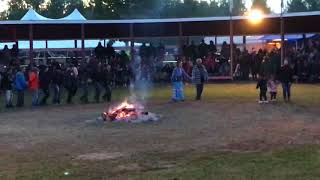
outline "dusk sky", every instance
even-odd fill
[[[271,6],[272,11],[276,12],[277,13],[281,12],[280,11],[280,0],[268,0],[268,4],[270,8]],[[7,7],[7,5],[6,5],[8,0],[0,0],[0,12],[4,11]],[[246,6],[248,7],[252,6],[251,5],[252,0],[246,0]],[[287,0],[284,0],[285,2],[286,5]],[[209,1],[211,0],[206,0]]]

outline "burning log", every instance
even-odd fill
[[[142,111],[143,108],[137,105],[131,104],[125,101],[118,106],[112,109],[107,112],[102,113],[102,117],[104,121],[125,121],[129,122],[146,121],[156,121],[158,118],[154,114],[147,112]]]

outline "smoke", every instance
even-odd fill
[[[140,101],[138,102],[143,103],[150,97],[150,91],[153,86],[151,75],[151,74],[148,70],[150,69],[141,66],[141,59],[138,55],[134,55],[134,60],[131,64],[131,70],[132,70],[135,77],[134,81],[131,81],[130,88],[130,94],[129,101],[134,102]]]

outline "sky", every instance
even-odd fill
[[[271,7],[272,11],[276,13],[280,13],[281,8],[280,4],[280,0],[267,0],[268,6]],[[7,7],[7,5],[6,5],[9,0],[0,0],[0,12],[3,12]],[[246,6],[249,8],[251,5],[252,0],[245,0],[246,2]],[[284,0],[286,5],[286,1],[288,0]],[[211,0],[206,0],[209,1]]]

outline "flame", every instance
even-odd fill
[[[128,103],[128,102],[126,99],[125,101],[110,110],[109,111],[107,114],[112,116],[114,115],[116,120],[124,120],[130,118],[136,118],[137,114],[138,106],[137,106],[133,104]]]

